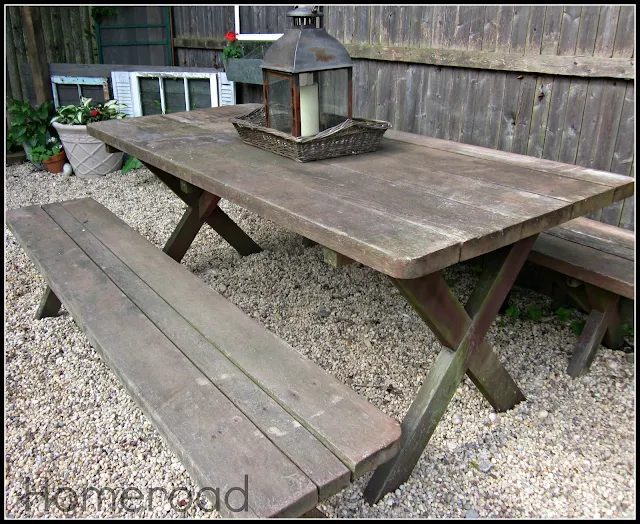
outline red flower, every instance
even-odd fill
[[[228,31],[225,37],[225,38],[231,42],[233,42],[236,40],[236,36],[239,34],[232,31]]]
[[[91,111],[92,116],[94,116],[94,117],[98,115],[98,110],[95,109]]]

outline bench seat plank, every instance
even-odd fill
[[[635,237],[634,233],[621,228],[586,218],[581,217],[551,229],[545,233],[579,244],[587,246],[600,251],[624,258],[633,262],[635,257],[634,249]]]
[[[207,377],[235,405],[311,479],[318,488],[320,501],[336,493],[348,485],[350,481],[350,471],[318,440],[252,381],[248,380],[244,374],[208,340],[191,325],[188,320],[181,316],[137,275],[108,249],[74,217],[60,203],[54,203],[42,207],[64,231],[105,273],[134,303]],[[174,276],[170,280],[179,287],[179,280]]]
[[[554,235],[545,233],[539,236],[529,256],[529,260],[564,274],[631,299],[634,299],[634,262],[630,260],[584,245],[569,241]]]
[[[199,278],[166,256],[160,256],[158,249],[148,241],[140,241],[140,235],[98,203],[89,198],[62,203],[63,207],[182,316],[239,368],[327,447],[351,470],[353,479],[363,474],[392,457],[397,451],[401,434],[400,425],[356,393],[294,350],[209,287],[203,285]],[[216,322],[211,322],[214,310]]]
[[[6,216],[9,227],[55,293],[90,340],[177,454],[188,459],[185,464],[200,485],[219,489],[223,495],[230,487],[244,486],[244,474],[249,478],[249,511],[241,516],[293,516],[303,513],[317,504],[317,487],[236,407],[180,351],[58,226],[39,205],[8,211]],[[223,502],[220,507],[224,515],[226,507]],[[238,514],[227,512],[230,517]]]

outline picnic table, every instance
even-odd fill
[[[204,223],[212,227],[242,255],[258,252],[261,248],[228,217],[217,204],[223,198],[324,246],[339,259],[356,261],[389,276],[398,289],[444,346],[403,420],[399,453],[376,469],[364,493],[372,503],[403,483],[409,476],[466,373],[496,410],[507,410],[526,398],[484,338],[540,233],[634,194],[633,179],[601,171],[391,130],[387,132],[377,152],[302,164],[243,143],[228,119],[251,112],[258,104],[239,105],[89,124],[88,133],[116,149],[137,157],[188,206],[163,251],[179,262]],[[456,298],[442,276],[443,268],[485,254],[484,268],[477,285],[464,305]]]

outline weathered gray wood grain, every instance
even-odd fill
[[[558,161],[572,164],[576,163],[576,156],[581,135],[583,118],[587,94],[587,90],[588,84],[577,79],[571,79],[564,123],[564,127]]]
[[[108,228],[104,226],[106,210],[98,204],[84,201],[80,204],[75,201],[64,206],[80,221],[88,220],[86,227],[133,271],[207,339],[214,341],[219,350],[292,416],[325,444],[358,477],[394,454],[399,436],[399,424],[370,404],[357,394],[301,355],[296,356],[295,350],[283,342],[208,287],[185,268],[176,264],[167,257],[152,257],[157,248],[148,242],[139,244],[135,252],[122,247],[122,242],[138,234],[123,223],[110,223]],[[169,269],[180,277],[181,285],[177,286],[163,276]],[[211,309],[217,310],[215,326],[211,321]],[[341,415],[337,417],[332,415],[332,410],[340,410]],[[251,339],[255,344],[246,344]]]
[[[343,158],[330,162],[303,163],[294,163],[284,157],[243,144],[227,118],[247,112],[257,105],[218,108],[92,124],[88,126],[90,133],[149,164],[280,223],[298,233],[351,258],[388,274],[405,275],[436,268],[440,264],[449,264],[462,243],[480,239],[474,230],[466,241],[455,234],[448,238],[431,225],[426,231],[422,223],[451,225],[449,210],[454,203],[432,208],[416,204],[415,209],[404,208],[399,215],[385,213],[378,196],[367,195],[369,179],[353,179],[353,192],[360,184],[365,190],[358,192],[358,200],[345,200],[342,187],[334,183],[315,188],[308,185],[318,183],[317,175],[336,176],[341,163],[362,167],[366,172],[375,173],[378,169],[377,158],[384,159],[391,153],[393,143],[383,138],[379,152]],[[565,178],[595,183],[591,195],[569,196],[575,205],[572,213],[585,213],[632,195],[634,182],[628,178],[604,172],[432,138],[389,130],[387,136],[419,146],[408,150],[423,156],[422,169],[427,169],[434,160],[459,165],[463,159],[469,161],[471,170],[477,169],[469,157],[482,158],[494,168],[480,169],[479,177],[492,172],[507,181],[516,176],[510,166],[519,166],[559,178],[551,184],[550,189],[563,187]],[[500,232],[513,225],[507,224],[489,235],[484,249],[496,248],[508,239]],[[382,193],[392,200],[395,189],[386,186]],[[406,219],[407,212],[421,218],[421,222]],[[225,165],[225,170],[211,170],[214,165]],[[334,205],[341,213],[326,212]],[[190,151],[198,151],[197,159]],[[522,174],[524,180],[532,177]],[[283,186],[284,178],[290,182]]]
[[[348,484],[350,477],[349,471],[328,449],[293,418],[255,383],[247,377],[226,357],[217,348],[218,339],[208,340],[189,324],[189,317],[182,317],[133,271],[93,234],[86,235],[86,231],[92,231],[93,221],[82,214],[83,223],[67,210],[67,204],[77,213],[84,208],[85,199],[73,202],[47,205],[43,208],[56,222],[132,301],[237,408],[258,427],[263,434],[271,441],[317,485],[321,498],[337,492]],[[122,241],[122,249],[138,250],[140,240],[133,236]],[[168,279],[179,287],[180,273],[165,273]],[[162,256],[158,251],[146,250],[145,257]],[[210,309],[211,319],[217,316]],[[103,222],[103,227],[109,227],[109,222]],[[114,216],[111,223],[120,221]]]
[[[541,54],[545,54],[554,55],[558,54],[558,46],[560,38],[560,32],[563,16],[563,7],[559,6],[547,5],[544,21],[543,32],[541,47]]]
[[[535,157],[542,157],[544,145],[548,128],[548,121],[554,83],[554,79],[551,77],[539,76],[537,80],[530,127],[528,144],[526,154]]]
[[[594,50],[594,56],[600,56],[610,58],[613,56],[614,45],[620,11],[620,6],[612,5],[604,5],[601,8]]]
[[[620,7],[618,23],[614,44],[613,57],[622,57],[629,58],[634,56],[635,42],[634,36],[635,20],[635,7],[630,5],[625,5]]]
[[[529,24],[526,41],[525,54],[532,55],[537,55],[541,54],[541,50],[543,37],[547,6],[532,6],[530,15]]]
[[[601,7],[592,5],[586,5],[582,7],[582,11],[580,17],[580,24],[577,36],[577,41],[575,54],[581,56],[589,56],[594,54],[594,50]]]
[[[552,160],[558,160],[563,136],[564,124],[568,101],[571,82],[570,77],[558,77],[553,80],[553,87],[551,93],[549,111],[547,121],[542,157]]]
[[[579,6],[565,6],[563,12],[558,49],[558,55],[575,55],[582,8]]]
[[[634,283],[633,270],[634,262],[618,256],[612,255],[590,247],[565,240],[552,235],[540,234],[529,257],[531,261],[601,288],[632,299],[634,298]]]
[[[249,475],[252,488],[248,515],[271,515],[286,511],[292,503],[303,512],[315,506],[317,499],[316,486],[254,427],[165,336],[78,247],[39,206],[8,211],[7,219],[11,229],[70,314],[175,452],[181,457],[190,473],[201,486],[220,487],[243,484],[244,474]],[[282,471],[282,476],[266,476],[265,471]]]

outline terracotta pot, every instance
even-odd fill
[[[68,161],[64,150],[60,151],[62,152],[52,156],[49,159],[41,161],[50,173],[62,173],[64,164]]]

